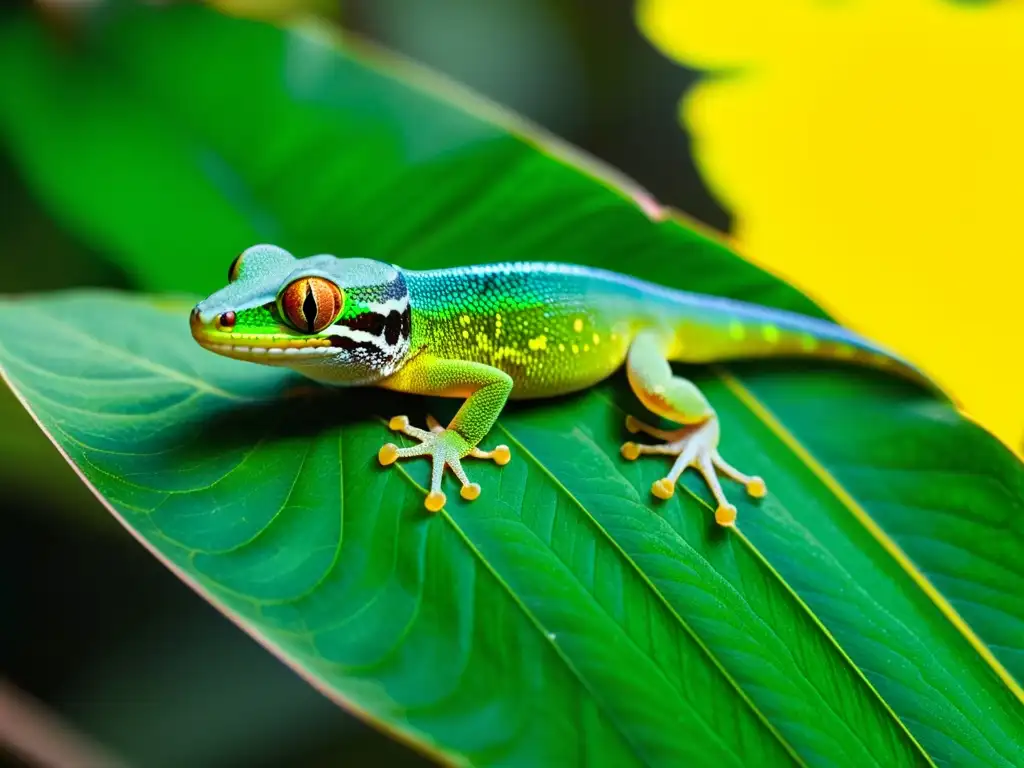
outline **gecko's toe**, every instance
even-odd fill
[[[393,431],[402,431],[409,427],[410,422],[407,416],[403,415],[396,415],[389,420],[388,427]]]
[[[747,482],[745,487],[747,492],[751,497],[760,499],[765,497],[767,493],[766,485],[763,479],[756,476],[751,476]]]
[[[460,493],[461,497],[466,500],[472,501],[478,498],[481,491],[479,483],[470,483],[470,484],[462,486]]]
[[[720,504],[715,512],[715,517],[716,521],[719,525],[728,527],[734,525],[737,514],[737,508],[731,504]]]
[[[653,483],[651,487],[652,494],[661,499],[665,500],[669,499],[674,495],[675,489],[675,483],[670,479],[666,477],[658,480]]]
[[[508,464],[511,458],[510,448],[506,445],[502,444],[493,449],[492,456],[493,459],[497,465],[502,466]]]
[[[636,418],[631,415],[627,415],[625,421],[625,429],[632,434],[638,433],[641,429],[640,422]]]
[[[640,454],[639,449],[636,443],[630,441],[623,443],[620,449],[621,456],[630,461],[636,460]]]
[[[441,510],[444,506],[446,502],[446,497],[444,493],[439,491],[431,491],[426,495],[424,505],[428,511],[436,513]]]
[[[387,466],[395,462],[399,456],[399,450],[396,444],[388,443],[381,447],[378,453],[378,459],[381,465]]]

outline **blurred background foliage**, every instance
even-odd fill
[[[430,0],[209,0],[222,12],[273,21],[312,11],[460,81],[626,172],[661,200],[738,239],[741,250],[806,291],[847,322],[889,343],[935,371],[981,421],[1019,450],[1024,424],[1024,398],[1020,398],[1020,313],[1015,300],[1024,276],[1013,238],[1024,159],[1019,142],[1024,113],[1018,97],[1024,85],[1024,12],[1015,2],[864,1],[640,0]],[[6,390],[0,391],[0,454],[20,459],[0,466],[3,512],[0,522],[1,669],[13,682],[133,765],[251,766],[361,764],[372,761],[418,764],[423,760],[339,712],[180,583],[105,514]],[[0,291],[10,293],[87,286],[135,287],[138,280],[58,227],[24,181],[15,152],[0,130],[0,234],[4,251]],[[53,2],[34,10],[57,38],[74,32],[67,7]],[[181,77],[201,76],[202,52],[181,63]],[[199,666],[205,674],[177,674]]]
[[[701,175],[734,216],[733,234],[742,253],[820,301],[836,318],[917,361],[956,396],[967,413],[1020,453],[1024,451],[1024,319],[1018,303],[1024,280],[1024,261],[1018,243],[1024,156],[1024,4],[1005,0],[854,0],[848,2],[729,0],[639,0],[637,17],[644,32],[671,58],[709,74],[682,99],[681,118],[695,142]]]

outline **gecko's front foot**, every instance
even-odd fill
[[[719,428],[717,417],[697,426],[671,431],[658,429],[643,423],[631,416],[627,416],[626,429],[632,433],[642,432],[666,441],[662,444],[648,445],[626,442],[621,447],[621,455],[628,460],[635,460],[642,454],[658,454],[676,456],[676,460],[667,476],[654,482],[651,489],[655,496],[662,499],[671,498],[675,490],[676,481],[687,467],[693,467],[702,475],[714,495],[718,505],[715,514],[716,522],[727,527],[735,522],[737,510],[726,498],[718,479],[718,472],[744,485],[749,495],[755,498],[763,498],[768,493],[764,482],[760,477],[745,475],[727,463],[718,452]]]
[[[480,494],[480,484],[470,482],[461,464],[461,459],[467,456],[493,460],[499,465],[506,465],[511,458],[508,446],[500,445],[491,451],[483,451],[477,448],[470,448],[465,439],[456,431],[444,428],[431,416],[426,417],[429,431],[410,426],[407,416],[394,416],[388,423],[389,428],[421,441],[418,445],[402,448],[392,443],[384,444],[377,455],[381,465],[387,466],[399,459],[421,456],[431,456],[433,464],[430,490],[425,500],[425,507],[432,512],[440,511],[446,503],[446,496],[440,489],[445,466],[449,467],[462,484],[460,495],[467,500],[475,500]]]

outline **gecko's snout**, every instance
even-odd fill
[[[234,327],[237,321],[236,312],[230,311],[220,313],[212,317],[205,315],[201,310],[198,304],[192,310],[190,316],[190,327],[194,335],[198,332],[206,330],[211,326],[219,331],[231,331]]]

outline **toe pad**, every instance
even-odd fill
[[[436,491],[432,491],[426,496],[425,503],[425,508],[432,512],[438,512],[443,508],[446,502],[446,495],[442,492]]]
[[[378,459],[381,465],[386,466],[395,462],[398,457],[398,447],[392,443],[388,443],[381,447],[378,453]]]
[[[493,459],[498,466],[503,466],[509,463],[511,457],[510,450],[507,445],[498,445],[493,452]]]
[[[652,494],[661,499],[667,500],[674,495],[675,487],[675,483],[667,478],[663,478],[653,482],[651,489]]]
[[[735,522],[737,514],[737,510],[735,506],[730,504],[723,504],[716,508],[715,517],[717,523],[722,526],[732,526]]]
[[[751,477],[746,485],[746,489],[749,495],[755,498],[762,498],[766,496],[767,492],[766,485],[763,479],[759,477]]]

